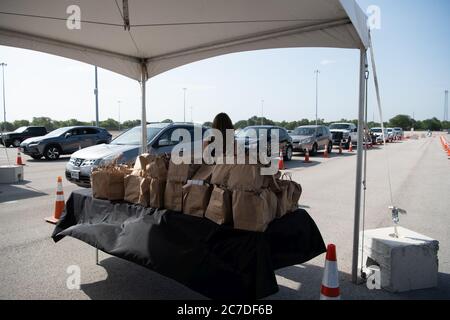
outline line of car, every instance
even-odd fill
[[[71,154],[71,158],[66,165],[65,175],[67,180],[83,187],[89,187],[91,171],[96,167],[114,161],[121,163],[133,162],[136,158],[140,151],[141,126],[137,126],[124,132],[112,140],[112,135],[105,129],[93,126],[77,126],[60,128],[48,133],[44,127],[23,127],[9,133],[4,133],[0,140],[7,146],[20,147],[21,151],[35,159],[40,159],[44,157],[48,160],[56,160],[62,155]],[[305,153],[308,149],[309,154],[313,156],[318,152],[326,149],[331,154],[334,145],[349,148],[350,144],[356,145],[357,139],[357,127],[352,123],[334,123],[329,126],[319,125],[301,126],[290,132],[284,128],[276,126],[250,126],[236,132],[235,139],[242,142],[246,149],[259,148],[261,138],[259,133],[262,129],[267,130],[268,145],[270,145],[271,131],[277,129],[279,133],[279,144],[282,155],[286,161],[290,161],[295,152]],[[148,149],[151,154],[170,153],[175,145],[179,144],[181,140],[172,134],[176,129],[186,129],[194,139],[190,142],[194,143],[196,138],[201,140],[208,127],[200,126],[203,134],[198,137],[193,133],[197,125],[190,123],[149,123],[147,127]],[[365,129],[364,143],[378,144],[382,142],[382,128]],[[403,136],[403,130],[399,128],[387,128],[384,132],[386,141],[390,142]],[[250,130],[257,135],[253,138],[249,138]]]

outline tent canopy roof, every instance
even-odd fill
[[[44,52],[78,60],[110,70],[137,80],[141,77],[141,66],[145,64],[148,78],[171,69],[195,61],[228,53],[271,48],[308,47],[367,48],[369,43],[366,16],[354,0],[139,0],[124,1],[128,4],[130,30],[125,30],[123,0],[79,0],[73,3],[80,7],[81,29],[67,29],[67,20],[71,13],[67,13],[68,2],[57,0],[1,0],[0,5],[0,45],[12,46]]]

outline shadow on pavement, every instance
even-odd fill
[[[8,202],[37,197],[48,195],[48,194],[33,188],[26,185],[30,181],[23,181],[22,183],[13,185],[9,184],[0,184],[0,203]],[[24,187],[17,187],[24,184]]]
[[[369,290],[364,283],[357,285],[352,283],[350,274],[343,272],[339,272],[339,281],[342,300],[382,300],[431,299],[435,300],[440,299],[450,299],[450,274],[438,273],[438,287],[401,293],[393,293],[383,290]],[[276,273],[279,277],[279,282],[280,292],[268,298],[275,299],[300,299],[317,300],[320,296],[320,290],[323,273],[323,268],[313,265],[306,264],[302,265],[298,265],[278,270]]]
[[[50,163],[54,162],[55,163],[64,162],[68,162],[70,158],[70,156],[65,156],[67,157],[60,157],[59,159],[55,160],[48,160],[44,158],[36,160],[37,159],[31,159],[33,158],[26,159],[26,163]]]
[[[122,299],[126,300],[133,299],[139,300],[150,299],[184,300],[189,299],[205,299],[205,297],[170,279],[160,275],[150,270],[133,263],[114,257],[109,257],[99,262],[101,267],[105,269],[108,275],[106,279],[101,281],[81,285],[81,290],[93,300],[99,300],[110,299],[115,300]]]

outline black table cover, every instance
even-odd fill
[[[272,222],[264,233],[238,230],[228,226],[220,226],[205,218],[199,218],[168,210],[160,210],[122,202],[93,199],[91,189],[83,189],[72,192],[66,204],[66,208],[52,235],[55,243],[66,236],[74,237],[110,254],[139,264],[177,281],[210,298],[217,299],[256,299],[268,296],[278,291],[274,270],[288,266],[303,263],[325,252],[325,246],[321,235],[315,223],[306,211],[298,210]]]

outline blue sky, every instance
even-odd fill
[[[235,122],[261,113],[261,101],[264,100],[264,116],[276,120],[298,120],[304,118],[314,119],[315,110],[315,69],[320,69],[319,92],[319,117],[328,120],[357,117],[359,52],[355,50],[329,49],[302,49],[266,50],[233,54],[205,60],[174,69],[151,79],[147,85],[147,112],[149,121],[157,121],[169,118],[179,121],[183,120],[183,87],[187,87],[187,101],[186,120],[191,120],[191,106],[193,121],[198,122],[210,121],[218,112],[226,111]],[[369,5],[378,5],[381,10],[381,29],[372,31],[380,82],[385,119],[398,114],[415,114],[416,119],[443,117],[444,90],[450,88],[450,0],[358,0],[359,5],[365,10]],[[95,119],[93,87],[94,77],[93,67],[79,62],[36,52],[0,46],[0,62],[6,62],[6,86],[7,120],[30,119],[34,116],[46,116],[60,120],[74,118],[87,121]],[[121,120],[138,119],[140,115],[139,87],[138,82],[105,70],[99,70],[100,119],[118,118],[118,101],[121,101]],[[372,81],[369,108],[369,119],[372,120],[375,101]]]

